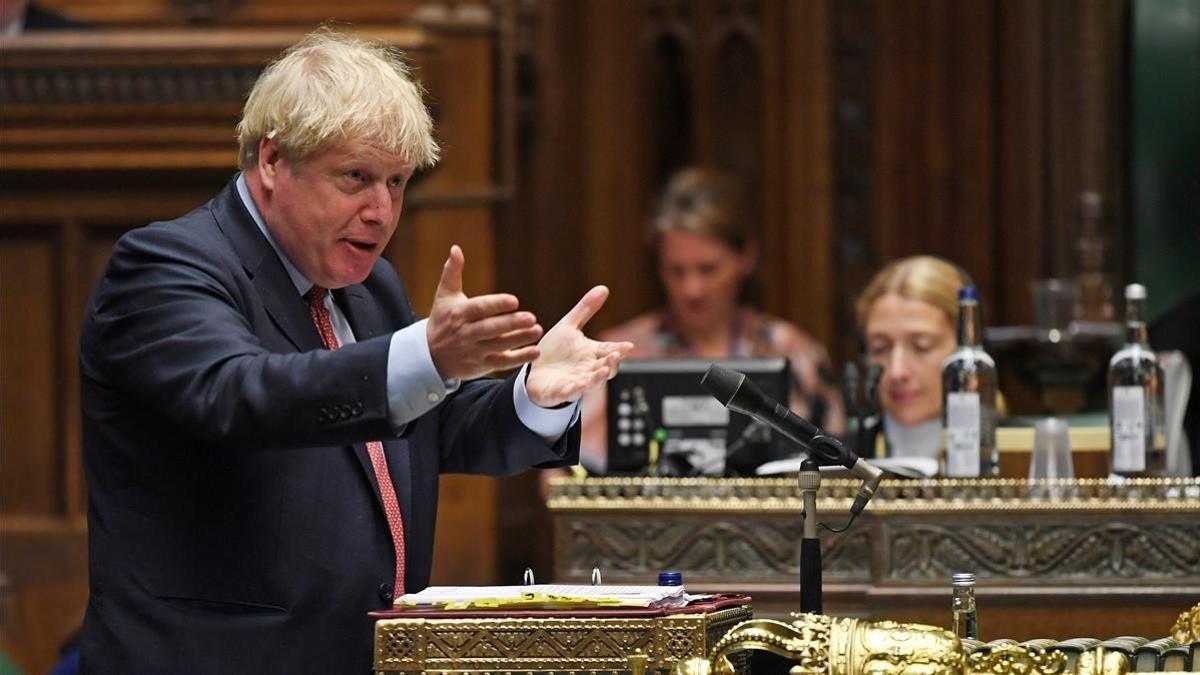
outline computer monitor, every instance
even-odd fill
[[[787,358],[708,359],[684,358],[626,359],[607,386],[608,474],[615,475],[704,476],[753,475],[756,468],[763,463],[791,456],[800,451],[792,442],[747,416],[728,410],[701,386],[700,380],[711,364],[716,363],[745,374],[769,396],[781,402],[789,401],[792,378]]]

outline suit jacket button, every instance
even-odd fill
[[[381,600],[388,602],[393,599],[393,585],[386,583],[381,583],[377,589],[378,594]]]
[[[352,407],[352,414],[356,416],[361,415],[363,411],[363,407],[361,403],[355,403]]]

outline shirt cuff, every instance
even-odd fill
[[[531,401],[525,386],[525,381],[530,365],[526,363],[516,377],[513,389],[513,398],[517,416],[524,426],[550,444],[555,444],[577,420],[580,412],[580,401],[578,400],[562,408],[546,408],[539,406]]]
[[[449,394],[457,390],[461,383],[458,379],[445,380],[438,374],[429,351],[426,333],[426,320],[420,320],[394,333],[390,341],[387,363],[387,377],[386,388],[390,421],[397,434],[401,434],[406,425],[437,405]]]

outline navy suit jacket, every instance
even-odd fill
[[[511,380],[473,380],[408,426],[403,438],[396,438],[388,417],[385,375],[391,333],[415,321],[397,273],[380,260],[364,283],[333,292],[359,340],[336,351],[325,350],[306,308],[277,255],[246,211],[232,182],[210,202],[179,219],[133,230],[120,239],[90,301],[83,325],[80,360],[85,471],[89,493],[90,594],[82,641],[83,671],[109,673],[370,672],[373,627],[366,612],[391,606],[393,547],[364,441],[382,439],[404,518],[408,592],[426,587],[430,576],[439,473],[511,474],[533,466],[556,466],[578,460],[578,423],[553,447],[523,426],[515,414]]]

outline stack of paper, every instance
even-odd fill
[[[891,475],[908,478],[927,478],[936,476],[938,472],[938,462],[936,458],[916,457],[889,457],[866,460],[871,464]],[[804,457],[794,457],[764,463],[756,469],[756,474],[761,476],[792,475],[798,472]],[[853,477],[849,470],[839,465],[819,466],[823,478],[849,478]]]
[[[537,609],[639,607],[646,608],[673,608],[687,605],[689,598],[682,586],[625,586],[540,584],[515,586],[437,587],[430,587],[418,593],[405,594],[395,601],[396,606],[445,609],[450,610],[473,609]]]

